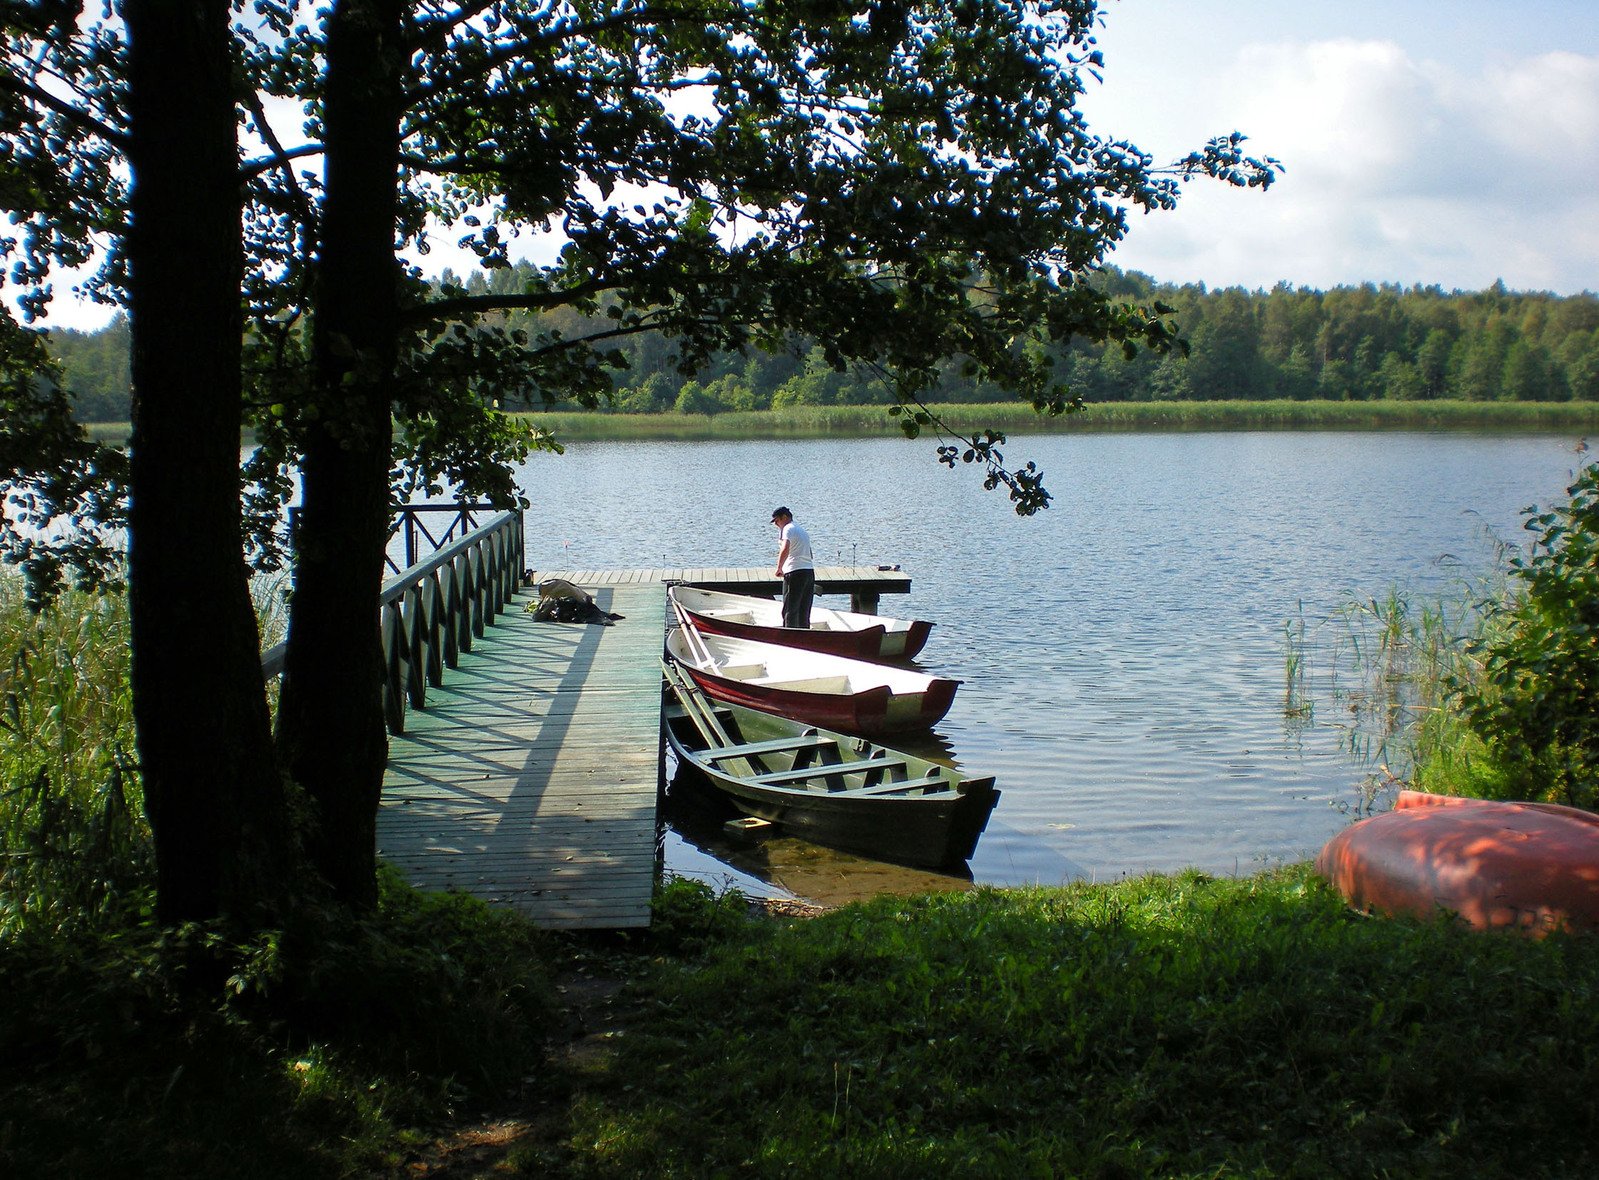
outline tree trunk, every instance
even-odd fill
[[[283,786],[274,761],[260,662],[259,638],[243,554],[239,472],[241,417],[241,220],[228,0],[129,0],[124,9],[129,36],[128,153],[133,181],[127,242],[133,385],[129,561],[133,700],[138,750],[157,858],[159,918],[164,922],[244,915],[258,904],[272,902],[286,883],[289,861]]]
[[[306,441],[285,676],[279,716],[278,748],[291,774],[308,792],[316,815],[307,850],[338,898],[353,906],[369,906],[375,899],[375,822],[388,746],[382,704],[383,669],[378,609],[389,520],[390,416],[397,349],[399,274],[393,246],[396,222],[403,49],[400,40],[402,0],[340,0],[329,17],[325,93],[326,182],[314,328],[315,414]]]

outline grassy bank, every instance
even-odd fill
[[[155,986],[148,959],[8,953],[0,968],[9,1017],[0,1027],[0,1169],[11,1175],[226,1176],[921,1177],[930,1176],[1573,1176],[1592,1174],[1599,1161],[1591,1096],[1599,1076],[1599,939],[1486,937],[1449,926],[1357,918],[1302,866],[1235,881],[1188,874],[1061,889],[991,890],[877,901],[802,920],[751,919],[740,899],[679,881],[664,892],[653,932],[617,941],[509,937],[458,923],[447,977],[418,960],[352,947],[301,1001],[321,1000],[326,1018],[308,1027],[249,987],[242,1000]],[[566,986],[547,1040],[505,1035],[506,1014],[462,1002],[467,978],[484,971],[513,1008],[528,986],[507,973],[542,963]]]
[[[991,427],[1015,433],[1055,432],[1290,429],[1560,431],[1576,433],[1599,431],[1599,403],[1217,401],[1191,402],[1102,403],[1090,406],[1086,412],[1055,418],[1041,417],[1021,403],[938,406],[937,411],[954,427],[968,432]],[[716,415],[535,413],[525,416],[563,440],[766,438],[893,435],[897,429],[882,406],[803,407],[763,412],[730,412]]]
[[[113,926],[29,927],[0,938],[0,1176],[69,1178],[299,1178],[391,1175],[405,1157],[433,1137],[428,1129],[510,1097],[530,1099],[547,1080],[538,1065],[556,1010],[546,968],[552,956],[540,932],[470,899],[419,896],[389,878],[378,913],[360,918],[307,910],[290,929],[262,933],[241,946],[219,930],[189,926],[165,931],[134,915]]]
[[[557,1150],[521,1154],[522,1175],[548,1168],[579,1176],[1071,1176],[1584,1175],[1597,1163],[1591,1091],[1599,1076],[1599,940],[1486,938],[1448,926],[1358,919],[1303,867],[1238,881],[1188,874],[1066,889],[988,890],[853,906],[811,921],[731,935],[702,962],[671,962],[650,975],[636,996],[648,1019],[624,1038],[612,1067],[574,1103],[569,1139]]]

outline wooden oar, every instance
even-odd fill
[[[724,748],[735,744],[715,716],[714,709],[705,699],[696,685],[682,675],[671,661],[663,659],[661,663],[663,672],[684,710],[709,746],[713,748]]]
[[[705,665],[709,671],[715,672],[720,670],[721,664],[710,652],[702,637],[684,608],[673,596],[671,601],[679,620],[679,625],[696,657]]]

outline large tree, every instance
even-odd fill
[[[83,259],[88,239],[126,214],[126,226],[102,281],[128,308],[132,335],[133,427],[128,474],[127,567],[133,651],[133,700],[145,800],[156,844],[159,916],[168,921],[246,915],[283,892],[290,841],[261,680],[259,642],[243,558],[239,468],[242,326],[239,296],[243,271],[231,10],[228,1],[127,0],[121,28],[76,29],[77,5],[47,3],[7,17],[7,58],[14,71],[0,94],[8,130],[7,206],[28,227],[16,277],[36,283],[47,277],[50,261]],[[19,470],[25,487],[48,489],[50,477],[77,476],[70,493],[35,501],[36,524],[64,507],[71,514],[93,491],[96,471],[120,468],[46,411],[60,403],[60,392],[22,378],[8,391],[9,437],[36,444]],[[18,544],[44,587],[59,573],[58,554],[26,538]],[[25,311],[43,310],[46,291],[25,291]],[[124,163],[130,184],[125,193],[115,160]]]
[[[830,365],[869,364],[891,378],[910,432],[933,420],[918,400],[952,359],[971,376],[1006,384],[1047,412],[1076,405],[1041,344],[1074,336],[1167,347],[1171,331],[1158,309],[1114,302],[1084,280],[1126,230],[1126,210],[1170,207],[1182,176],[1204,172],[1241,184],[1268,184],[1273,165],[1244,158],[1233,134],[1163,171],[1130,144],[1091,135],[1075,107],[1085,71],[1099,67],[1090,0],[841,3],[738,0],[475,3],[452,9],[395,0],[337,0],[322,30],[282,28],[291,62],[326,60],[326,72],[281,71],[285,92],[309,104],[325,161],[320,223],[298,227],[310,247],[313,398],[290,404],[264,457],[308,462],[280,747],[320,802],[319,862],[352,901],[371,889],[371,819],[382,765],[372,604],[382,571],[378,542],[388,517],[378,482],[389,457],[385,409],[394,406],[420,472],[507,499],[507,459],[524,443],[489,410],[502,391],[590,401],[607,390],[605,340],[653,329],[675,338],[686,371],[716,351],[818,340]],[[412,269],[431,220],[459,227],[488,267],[508,266],[513,232],[558,224],[565,249],[519,291],[482,295],[423,287]],[[1048,503],[1038,472],[1005,468],[991,433],[942,445],[940,459],[981,462],[989,486],[1005,485],[1022,512]],[[582,337],[519,335],[491,319],[506,310],[566,308],[609,317],[606,327]],[[304,200],[300,184],[282,167],[262,171],[274,209]],[[279,166],[314,148],[295,143],[277,152]],[[380,259],[375,245],[389,235],[400,254]]]
[[[391,492],[448,479],[467,492],[513,501],[509,462],[535,440],[493,411],[502,394],[593,403],[609,391],[610,341],[652,330],[672,338],[685,372],[717,351],[817,345],[829,366],[866,365],[890,381],[907,432],[938,424],[920,400],[949,369],[1010,388],[1048,413],[1077,405],[1044,345],[1072,337],[1165,349],[1174,337],[1161,308],[1114,300],[1086,280],[1126,231],[1128,210],[1170,208],[1189,174],[1264,186],[1275,166],[1243,156],[1238,135],[1225,136],[1163,169],[1130,144],[1090,133],[1075,104],[1099,65],[1094,0],[467,0],[335,0],[323,11],[264,0],[238,28],[241,108],[261,156],[246,164],[246,366],[261,446],[250,474],[267,494],[251,515],[267,522],[295,464],[305,477],[278,749],[314,803],[309,849],[340,895],[358,904],[372,897],[373,823],[384,754],[376,605]],[[517,289],[481,294],[423,283],[418,266],[433,234],[461,235],[490,269],[509,266],[516,233],[559,235],[560,255]],[[1038,471],[1006,467],[994,434],[941,438],[940,460],[973,462],[1026,513],[1049,502]],[[514,327],[505,313],[567,308],[604,325],[579,336]],[[303,126],[287,126],[280,100],[302,104]]]

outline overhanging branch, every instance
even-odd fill
[[[35,85],[12,76],[0,74],[0,87],[21,98],[38,104],[58,115],[80,129],[86,131],[103,139],[125,153],[128,145],[128,138],[125,134],[85,111]]]

